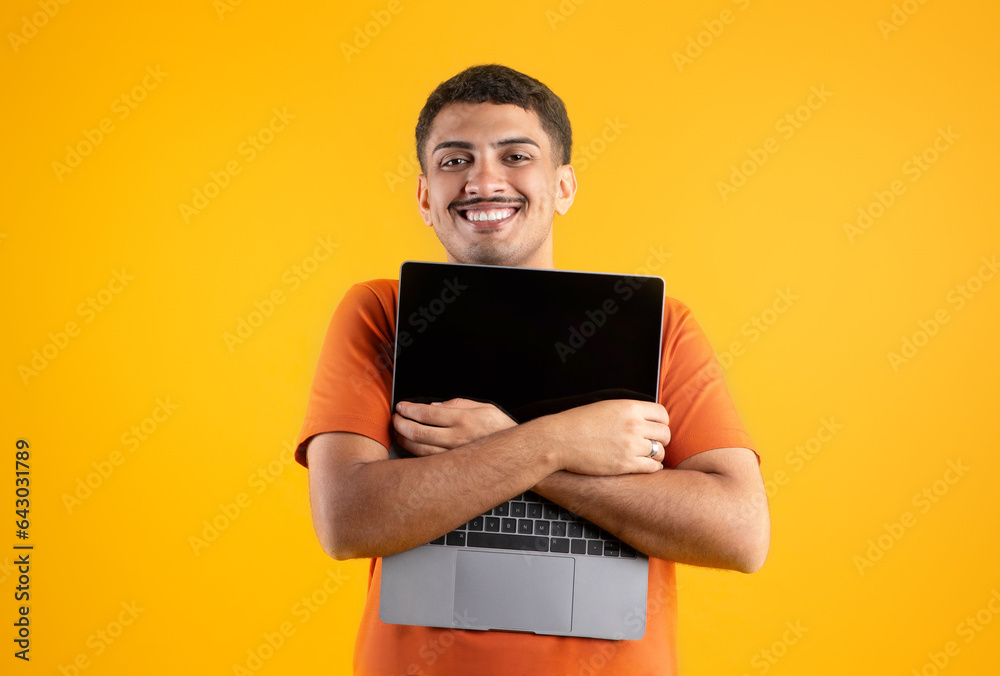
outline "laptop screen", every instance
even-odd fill
[[[660,277],[438,263],[406,262],[401,266],[392,405],[399,401],[434,402],[459,397],[496,404],[519,423],[594,401],[623,398],[656,401],[658,391],[664,286]]]

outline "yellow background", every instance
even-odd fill
[[[348,285],[359,280],[394,276],[405,259],[443,260],[443,251],[416,214],[412,135],[417,114],[431,88],[470,64],[499,61],[541,79],[565,100],[573,124],[580,190],[571,212],[556,221],[556,264],[561,268],[632,272],[656,263],[671,295],[689,303],[720,354],[740,343],[725,376],[771,482],[773,542],[766,567],[753,576],[680,567],[680,654],[683,674],[986,674],[1000,671],[1000,633],[997,536],[998,278],[982,280],[960,309],[955,295],[1000,248],[996,194],[999,9],[989,2],[705,0],[654,8],[632,1],[274,3],[201,0],[161,3],[12,0],[3,4],[0,249],[4,304],[0,500],[0,661],[3,673],[62,674],[81,655],[85,674],[185,673],[230,674],[284,625],[289,634],[253,674],[348,673],[368,564],[326,558],[311,531],[305,469],[288,463],[328,318]],[[20,437],[31,442],[31,662],[14,659],[14,443]],[[276,290],[282,299],[241,344],[225,341]],[[213,177],[226,183],[196,216],[181,214]],[[752,176],[724,199],[719,188],[745,161]],[[916,176],[911,163],[937,140],[943,150]],[[922,344],[904,365],[889,363],[906,338]],[[887,208],[870,207],[897,179],[905,189]],[[866,231],[848,236],[861,208],[879,214]],[[768,313],[779,290],[799,296],[784,313]],[[88,478],[99,486],[71,509],[65,502]],[[213,541],[193,546],[212,520],[225,525]],[[37,373],[25,375],[37,350],[54,356]],[[827,419],[842,427],[824,442],[812,440]],[[251,158],[243,144],[253,135],[270,140]],[[336,245],[325,260],[310,260],[324,238]],[[81,149],[79,165],[62,173],[69,147]],[[148,418],[144,442],[122,437]],[[815,453],[798,462],[788,454],[808,445]],[[306,615],[303,596],[325,600]],[[980,632],[960,624],[979,612]],[[276,108],[295,118],[273,123]],[[928,324],[943,309],[948,323]],[[799,115],[798,129],[779,122]],[[750,331],[755,316],[768,331]]]

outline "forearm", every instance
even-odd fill
[[[769,542],[769,521],[764,494],[747,490],[732,477],[696,470],[674,469],[648,474],[633,474],[613,476],[590,476],[558,471],[536,484],[534,491],[593,522],[638,550],[650,556],[688,564],[753,572],[762,565]]]
[[[317,471],[311,489],[314,517],[318,534],[327,552],[339,559],[383,556],[407,550],[430,541],[515,495],[528,489],[556,468],[551,457],[538,451],[528,434],[519,428],[512,428],[481,439],[449,452],[423,457],[362,462],[343,461],[332,471]]]

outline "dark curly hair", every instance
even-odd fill
[[[497,64],[471,66],[441,84],[431,93],[419,115],[416,130],[417,155],[422,171],[426,171],[425,145],[428,139],[433,121],[445,106],[452,103],[476,103],[513,104],[538,115],[543,129],[551,139],[554,158],[561,158],[561,164],[570,163],[572,140],[571,126],[562,100],[540,81],[505,66]]]

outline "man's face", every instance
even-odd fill
[[[554,214],[564,214],[572,203],[576,190],[575,176],[571,165],[560,165],[554,159],[552,145],[536,114],[514,105],[455,103],[445,106],[435,119],[425,149],[428,167],[418,180],[418,206],[424,222],[432,227],[446,250],[448,262],[542,268],[554,268],[552,249],[552,225]]]

